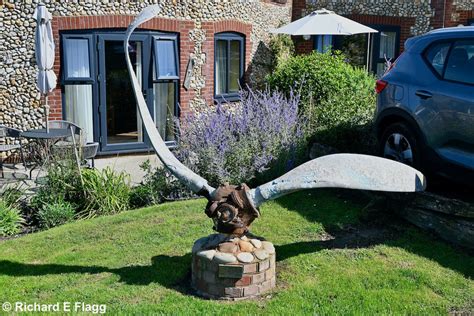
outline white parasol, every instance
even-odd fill
[[[49,110],[48,101],[48,93],[52,91],[56,87],[57,79],[53,69],[55,54],[55,47],[51,24],[52,16],[48,11],[45,5],[40,3],[34,13],[34,18],[37,22],[37,26],[35,36],[35,50],[36,60],[39,70],[37,78],[37,87],[41,94],[45,96],[45,101],[46,131],[49,132],[48,123]]]

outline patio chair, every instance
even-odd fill
[[[26,163],[24,157],[22,145],[20,136],[21,132],[21,130],[0,125],[0,139],[13,138],[18,140],[20,142],[17,144],[0,144],[0,153],[2,153],[14,151],[18,150],[20,154],[20,157],[24,166],[26,171]],[[4,159],[0,159],[0,168],[2,171],[2,178],[4,177],[3,160]]]
[[[86,143],[85,137],[83,137],[82,128],[75,124],[71,122],[63,120],[58,120],[54,121],[49,121],[47,125],[51,128],[66,128],[71,129],[71,141],[74,148],[79,148],[79,152],[75,152],[77,161],[80,161],[79,155],[83,159],[88,160],[89,158],[92,162],[92,167],[94,167],[94,159],[97,153],[99,143],[95,142],[90,143]],[[69,138],[64,141],[58,143],[59,146],[63,146],[68,145]]]
[[[75,157],[78,169],[79,171],[81,166],[78,147],[81,143],[82,130],[79,126],[74,123],[68,121],[62,120],[55,120],[53,121],[48,121],[48,127],[51,129],[69,129],[71,133],[71,136],[57,142],[55,144],[56,148],[68,149],[72,146]],[[82,176],[81,179],[82,182]]]

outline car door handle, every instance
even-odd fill
[[[429,92],[424,90],[417,90],[415,94],[421,98],[422,99],[428,99],[432,97],[432,93]]]

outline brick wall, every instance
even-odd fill
[[[468,21],[474,18],[474,4],[472,10],[468,10],[458,9],[452,0],[445,1],[443,0],[432,0],[432,6],[435,13],[431,21],[432,27],[435,28],[448,27],[454,27],[460,25],[460,24],[467,25]]]
[[[202,28],[206,33],[206,39],[203,45],[203,51],[206,55],[206,63],[203,68],[203,75],[205,78],[205,86],[202,90],[202,97],[206,100],[208,104],[212,104],[214,95],[214,36],[216,33],[227,32],[234,32],[239,33],[245,37],[245,64],[244,68],[246,73],[251,60],[251,56],[252,44],[250,38],[252,30],[252,26],[235,20],[228,20],[230,21],[207,22],[202,22]]]
[[[212,104],[214,93],[214,34],[222,32],[236,32],[245,36],[245,69],[247,69],[251,59],[250,53],[252,48],[250,37],[252,30],[252,25],[233,20],[228,21],[208,22],[203,22],[202,27],[206,34],[206,40],[203,46],[203,51],[206,55],[206,63],[203,68],[203,75],[206,83],[202,93],[203,97],[208,104]],[[134,17],[126,15],[112,15],[110,16],[59,17],[53,19],[53,33],[58,51],[54,66],[54,72],[61,75],[61,52],[59,32],[66,30],[95,29],[106,28],[126,28],[132,21]],[[190,55],[194,50],[195,43],[190,40],[189,32],[196,27],[194,21],[158,18],[155,18],[141,25],[142,29],[173,32],[180,34],[180,52],[180,79],[183,80],[185,76],[186,68]],[[51,119],[62,119],[61,88],[58,81],[58,87],[49,95],[50,111],[50,115]],[[182,113],[184,114],[190,111],[189,104],[194,97],[194,93],[193,89],[185,90],[181,83],[180,88],[180,104]]]
[[[400,43],[399,41],[400,49],[400,53],[404,48],[404,44],[407,39],[412,36],[410,32],[411,27],[415,24],[415,18],[405,17],[376,16],[372,15],[351,14],[347,17],[353,20],[366,25],[381,25],[400,26]]]
[[[109,16],[94,16],[72,17],[58,17],[53,19],[52,26],[55,43],[59,53],[56,56],[54,67],[54,72],[61,75],[61,64],[60,60],[62,55],[60,44],[59,32],[66,30],[94,29],[107,28],[127,28],[129,24],[133,21],[134,16],[126,15],[111,15]],[[194,28],[194,22],[190,21],[159,18],[155,18],[141,25],[143,29],[155,30],[173,32],[180,34],[180,79],[184,78],[189,55],[193,51],[194,45],[189,38],[189,31]],[[62,119],[61,90],[58,79],[58,86],[50,95],[49,99],[51,108],[50,113],[51,119]],[[181,84],[180,89],[181,106],[184,111],[187,111],[189,102],[193,97],[193,90],[185,90]]]

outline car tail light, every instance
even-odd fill
[[[378,80],[376,81],[375,90],[377,94],[378,94],[382,92],[386,87],[388,84],[389,83],[383,80]]]

